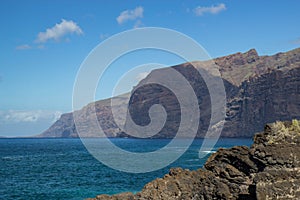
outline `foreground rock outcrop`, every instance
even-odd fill
[[[257,199],[261,200],[270,199],[300,199],[300,121],[294,120],[291,122],[278,122],[266,125],[264,132],[255,135],[254,139],[254,143],[250,148],[243,146],[237,146],[230,149],[220,149],[209,157],[203,169],[192,171],[179,168],[171,169],[169,173],[162,178],[159,178],[145,185],[142,191],[136,194],[128,193],[123,193],[111,196],[105,195],[99,195],[93,200],[119,200],[130,199],[151,200],[162,199],[171,200],[180,199],[184,200],[189,199],[199,200],[222,199]]]
[[[227,105],[225,123],[222,133],[222,137],[252,137],[255,132],[262,131],[265,124],[280,120],[282,121],[296,119],[300,119],[300,48],[288,52],[280,53],[270,56],[259,56],[254,49],[244,53],[238,53],[218,58],[213,60],[219,67],[221,75],[226,91]],[[178,129],[180,121],[180,107],[184,109],[184,105],[179,105],[177,100],[173,93],[167,89],[155,84],[149,85],[138,89],[132,94],[130,102],[130,113],[132,118],[135,123],[143,126],[150,122],[149,113],[149,108],[154,104],[160,104],[164,106],[168,115],[165,125],[160,132],[153,136],[156,138],[173,138]],[[199,107],[201,112],[197,137],[205,137],[210,122],[211,114],[210,97],[205,83],[197,71],[203,63],[201,62],[194,62],[192,63],[186,63],[172,67],[184,76],[189,82],[198,98]],[[102,129],[108,137],[131,137],[123,133],[115,122],[111,110],[111,99],[106,99],[89,104],[79,111],[79,122],[84,123],[95,111]],[[46,131],[38,137],[78,137],[77,131],[73,119],[73,113],[66,113]],[[157,78],[167,77],[166,69],[158,69],[151,72],[141,83],[150,79],[154,80]],[[86,128],[82,136],[85,137],[98,137],[98,129],[94,129],[86,122]],[[125,103],[123,96],[114,97],[114,102],[116,107]],[[183,127],[188,137],[190,127]]]

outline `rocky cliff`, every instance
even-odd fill
[[[105,195],[99,195],[92,200],[112,200],[137,199],[141,200],[174,199],[191,199],[195,200],[226,199],[257,199],[261,200],[272,199],[300,199],[300,121],[294,120],[291,122],[278,122],[266,125],[263,132],[255,135],[253,144],[250,148],[243,146],[237,146],[230,149],[220,149],[209,157],[203,169],[199,169],[194,171],[178,168],[172,169],[163,178],[159,178],[145,185],[142,191],[135,194],[129,193],[123,193],[111,196]]]
[[[226,91],[227,105],[226,115],[224,128],[222,132],[222,137],[252,137],[254,133],[263,130],[264,124],[274,122],[277,120],[288,120],[300,118],[300,49],[296,49],[285,53],[281,53],[271,56],[259,56],[255,50],[253,49],[245,53],[239,53],[219,58],[213,60],[219,67]],[[131,94],[130,105],[130,113],[133,120],[136,124],[143,125],[147,125],[150,121],[148,112],[151,105],[155,104],[159,104],[163,105],[167,112],[167,118],[166,123],[162,130],[157,134],[152,137],[159,138],[172,138],[176,132],[178,128],[180,120],[180,106],[174,94],[169,90],[156,84],[151,84],[142,87]],[[197,96],[201,115],[200,114],[199,126],[197,137],[204,137],[209,125],[209,121],[211,116],[210,99],[209,93],[205,83],[195,68],[203,64],[203,62],[194,62],[178,65],[172,67],[183,75],[190,83]],[[88,105],[79,111],[82,119],[90,117],[94,110],[92,106],[95,106],[95,111],[101,126],[107,136],[112,137],[130,137],[120,130],[113,119],[110,105],[111,99],[106,99]],[[72,113],[65,114],[47,130],[38,137],[78,137]],[[151,72],[141,83],[147,81],[147,79],[163,75],[165,69],[159,69]],[[97,130],[89,130],[83,135],[89,137],[93,137],[97,136]],[[121,96],[114,98],[118,105],[124,103],[124,98]],[[189,127],[185,127],[186,133],[188,138],[189,131]]]

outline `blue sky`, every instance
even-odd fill
[[[254,47],[262,55],[268,55],[297,48],[300,44],[299,12],[300,1],[210,1],[206,0],[184,1],[90,1],[27,1],[5,0],[0,3],[1,46],[0,50],[0,136],[20,136],[37,134],[48,127],[58,117],[60,113],[72,111],[72,91],[77,72],[81,64],[90,51],[102,41],[113,35],[129,29],[141,27],[162,27],[176,30],[190,36],[203,46],[212,57],[216,57],[238,52],[244,52]],[[122,69],[126,71],[135,64],[151,62],[154,54],[163,65],[171,65],[181,63],[180,59],[157,52],[147,52],[140,56],[133,56],[125,59],[108,74],[106,80],[111,80],[116,74],[121,75]],[[96,98],[101,99],[109,96],[110,88],[105,91],[97,91]]]

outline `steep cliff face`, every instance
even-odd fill
[[[244,81],[238,89],[239,91],[237,95],[227,99],[227,111],[225,129],[224,127],[223,136],[237,136],[249,137],[253,133],[263,129],[264,124],[276,121],[277,120],[289,120],[300,117],[300,68],[294,68],[296,69],[284,70],[274,70],[269,73]],[[238,133],[238,135],[231,134],[233,133]]]
[[[294,118],[300,118],[300,49],[296,49],[285,53],[281,53],[271,56],[258,56],[256,51],[253,49],[245,53],[239,53],[215,59],[215,63],[219,66],[226,92],[227,104],[225,123],[222,133],[222,137],[252,137],[254,132],[263,130],[264,124],[280,120],[290,120]],[[167,88],[162,87],[156,84],[151,84],[137,89],[132,95],[130,101],[130,113],[133,120],[136,124],[143,125],[147,125],[150,121],[148,110],[154,104],[160,104],[164,106],[167,112],[167,120],[165,125],[161,131],[153,137],[162,138],[172,138],[178,129],[180,118],[180,106],[174,94]],[[209,93],[206,85],[202,78],[194,67],[197,68],[204,63],[198,62],[194,62],[173,66],[173,68],[179,72],[188,80],[196,94],[198,99],[200,111],[199,129],[196,137],[204,137],[208,127],[211,114],[211,105]],[[110,137],[129,137],[121,131],[114,121],[111,113],[110,98],[90,104],[79,111],[82,118],[91,116],[94,111],[96,112],[99,122],[106,135]],[[40,136],[44,137],[78,137],[71,113],[64,115],[54,124]],[[165,69],[158,69],[151,72],[140,84],[148,79],[163,76]],[[97,136],[97,130],[88,130],[84,136],[89,137],[93,137]],[[122,97],[115,97],[120,104],[125,102]],[[189,135],[189,127],[184,127],[187,138]],[[95,105],[95,109],[91,107]]]
[[[193,171],[186,170],[179,168],[171,169],[169,173],[162,178],[159,178],[145,185],[142,191],[136,194],[128,193],[123,193],[111,196],[105,195],[98,195],[94,200],[121,199],[138,199],[142,200],[167,199],[192,199],[196,200],[211,199],[257,199],[261,200],[272,199],[300,199],[300,121],[294,120],[291,122],[278,122],[271,124],[265,126],[264,132],[257,134],[254,138],[254,143],[250,148],[243,146],[237,146],[230,149],[220,149],[209,157],[204,168]]]
[[[60,119],[55,122],[49,129],[42,134],[37,136],[38,137],[78,137],[77,134],[73,118],[73,113],[66,113],[61,115]]]

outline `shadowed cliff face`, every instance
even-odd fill
[[[136,194],[128,193],[123,193],[111,196],[105,195],[98,195],[94,200],[106,200],[110,199],[119,200],[129,199],[152,200],[161,199],[165,200],[174,199],[192,199],[196,200],[225,199],[257,199],[261,200],[272,199],[300,199],[300,121],[294,120],[291,122],[278,122],[266,125],[264,132],[255,135],[254,139],[254,143],[250,148],[243,146],[237,146],[230,149],[220,149],[209,157],[204,168],[193,171],[185,170],[180,168],[172,169],[163,178],[159,178],[145,185],[142,191]]]
[[[264,124],[280,120],[289,120],[300,117],[300,49],[296,49],[292,51],[271,56],[258,56],[256,51],[253,49],[245,53],[239,53],[215,59],[215,63],[219,66],[226,92],[227,104],[225,123],[221,136],[226,137],[252,137],[254,132],[263,130]],[[180,120],[180,106],[174,94],[168,89],[156,84],[152,84],[140,88],[132,93],[129,109],[132,118],[135,123],[141,125],[147,125],[150,119],[148,113],[150,107],[155,104],[159,104],[163,105],[167,113],[167,118],[166,123],[162,130],[157,134],[152,137],[157,138],[172,138],[177,131]],[[198,99],[200,112],[199,127],[197,137],[204,137],[208,127],[211,114],[211,102],[207,86],[195,68],[202,66],[204,62],[191,62],[172,67],[182,74],[190,83]],[[95,111],[100,124],[106,135],[110,137],[130,137],[120,130],[113,119],[110,105],[112,100],[108,99],[95,102],[88,105],[78,112],[82,121],[90,117]],[[74,123],[72,113],[61,115],[61,118],[39,137],[78,137]],[[162,76],[164,69],[159,69],[152,72],[140,83],[156,76]],[[84,137],[93,137],[97,136],[97,130],[90,130],[85,133]],[[114,98],[117,103],[116,107],[126,102],[123,97],[119,96]],[[189,135],[189,127],[184,127],[187,138]]]
[[[300,68],[295,68],[287,71],[275,70],[255,78],[251,78],[247,81],[243,82],[241,86],[239,86],[237,95],[227,99],[227,104],[226,123],[223,132],[223,136],[236,137],[242,136],[243,137],[248,137],[252,135],[252,133],[263,130],[264,124],[276,121],[277,120],[289,120],[300,117]]]

